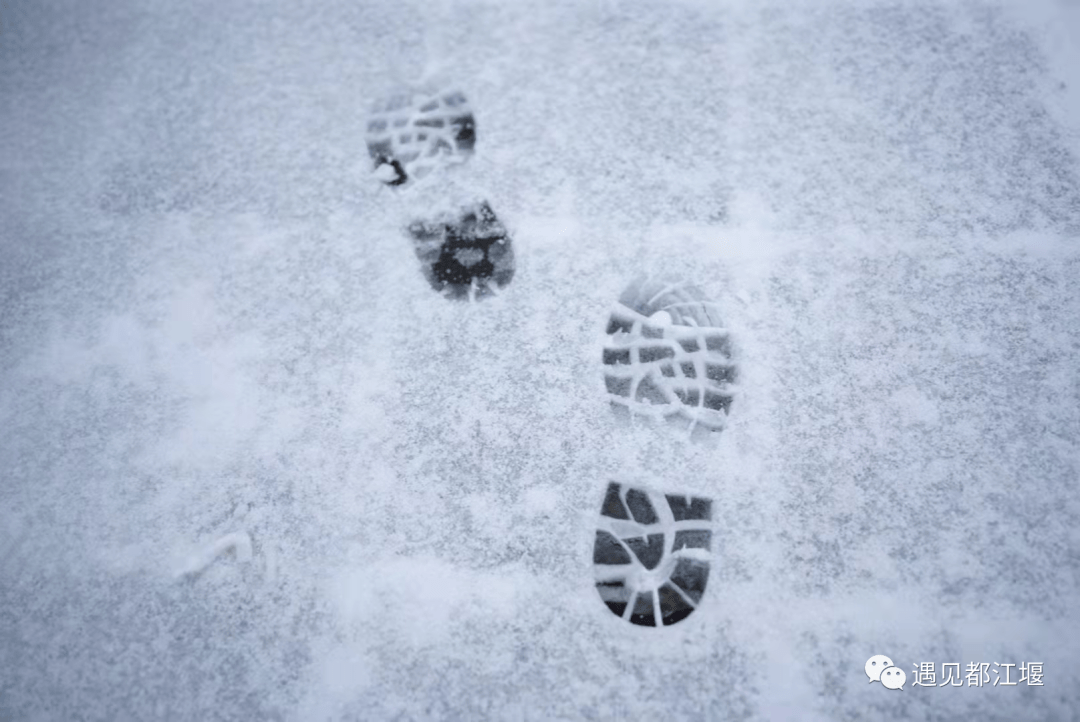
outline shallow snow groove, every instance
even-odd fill
[[[250,536],[245,532],[234,532],[225,535],[188,557],[176,575],[178,577],[196,576],[204,571],[218,558],[229,551],[234,551],[236,559],[240,563],[245,564],[251,561],[253,554],[252,542]]]

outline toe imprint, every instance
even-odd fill
[[[377,104],[372,111],[366,130],[366,145],[377,177],[388,185],[399,186],[427,175],[437,168],[450,164],[464,162],[473,152],[476,138],[475,121],[469,104],[461,92],[454,90],[431,93],[404,92]]]
[[[606,331],[608,340],[603,352],[606,388],[613,405],[638,415],[685,419],[693,427],[698,425],[716,431],[723,429],[735,393],[736,367],[732,360],[728,333],[721,323],[715,304],[705,300],[700,291],[690,286],[669,284],[649,279],[639,279],[629,285],[611,313]]]

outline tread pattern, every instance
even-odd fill
[[[473,300],[493,295],[512,281],[516,269],[511,237],[485,200],[462,209],[456,217],[444,215],[429,221],[415,221],[408,228],[417,255],[421,262],[424,273],[433,289],[450,298]]]
[[[376,104],[368,121],[365,141],[377,176],[389,186],[401,186],[412,180],[422,178],[441,166],[463,162],[473,154],[476,138],[475,119],[465,95],[457,89],[432,93],[403,92]]]
[[[702,601],[710,570],[712,501],[699,497],[664,495],[612,482],[608,487],[602,505],[594,544],[593,557],[597,590],[605,605],[617,616],[639,626],[670,626],[688,617]]]
[[[636,280],[627,287],[611,313],[606,330],[608,340],[603,352],[606,388],[612,404],[641,416],[686,419],[691,429],[698,425],[716,432],[723,428],[736,392],[737,369],[732,360],[729,334],[720,321],[716,307],[692,286],[672,284],[646,278]]]

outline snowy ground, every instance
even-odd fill
[[[190,2],[178,5],[15,0],[0,12],[0,719],[783,719],[1073,720],[1080,714],[1080,283],[1080,5],[1028,5],[623,3]],[[457,193],[485,196],[514,234],[518,274],[499,299],[454,304],[431,292],[401,228],[436,202],[440,185],[392,190],[372,181],[362,135],[368,104],[437,62],[469,96],[477,119],[476,156],[444,177]],[[642,271],[687,278],[717,300],[735,337],[742,389],[725,432],[696,444],[663,427],[620,424],[607,406],[600,359],[606,315],[625,284]],[[714,498],[713,573],[701,608],[675,627],[642,629],[613,617],[593,590],[592,542],[603,491],[612,478]],[[1045,686],[931,688],[912,686],[912,664],[1044,662]],[[862,665],[871,654],[888,654],[910,677],[903,692],[868,683]],[[230,533],[241,543],[192,575],[206,549]]]

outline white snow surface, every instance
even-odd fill
[[[1071,720],[1080,713],[1080,168],[1080,7],[1076,3],[492,2],[107,2],[15,0],[0,11],[0,719],[925,720]],[[726,430],[699,444],[662,425],[623,425],[608,408],[600,359],[608,311],[626,283],[643,272],[685,278],[716,299],[734,339],[740,387]],[[713,498],[712,576],[698,611],[671,628],[638,628],[612,616],[593,589],[592,539],[609,480]],[[465,164],[399,190],[374,180],[362,136],[370,103],[435,68],[467,94],[477,120],[476,154]],[[518,274],[499,297],[470,305],[441,299],[423,279],[404,226],[457,196],[485,198],[513,234]],[[912,664],[1043,662],[1045,687],[912,687]],[[903,692],[867,683],[863,663],[883,653],[909,673]]]

